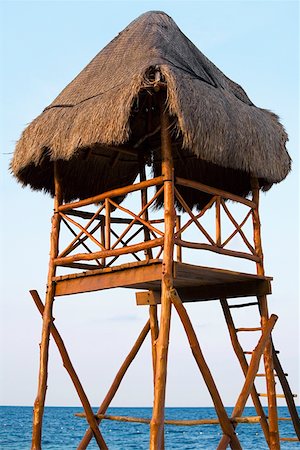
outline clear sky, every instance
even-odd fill
[[[273,294],[270,298],[270,310],[280,316],[274,334],[275,345],[281,351],[281,359],[294,391],[299,393],[299,348],[298,229],[299,185],[298,181],[299,69],[299,19],[298,2],[292,1],[83,1],[1,1],[1,8],[1,242],[1,354],[0,403],[6,405],[31,405],[36,397],[41,320],[27,290],[36,289],[44,296],[48,264],[50,219],[54,202],[46,195],[21,188],[10,174],[8,168],[14,147],[22,131],[108,42],[132,20],[147,10],[163,10],[173,18],[185,34],[228,76],[242,85],[254,103],[277,113],[289,134],[288,148],[293,160],[293,170],[286,180],[261,197],[261,213],[266,272],[274,277]],[[136,307],[133,291],[119,290],[58,299],[55,303],[56,324],[64,338],[75,366],[94,406],[101,401],[115,373],[147,319],[147,308]],[[231,349],[219,302],[188,306],[205,354],[225,403],[233,405],[242,386],[242,374]],[[188,348],[180,324],[173,314],[167,398],[168,406],[209,406],[211,402]],[[117,406],[150,406],[152,402],[150,346],[148,342],[129,371],[113,404]],[[79,405],[77,396],[63,368],[54,344],[51,349],[47,405]],[[239,325],[258,325],[257,317],[249,312],[240,314]]]

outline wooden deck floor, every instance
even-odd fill
[[[178,291],[183,301],[197,301],[217,299],[224,297],[230,298],[262,295],[271,293],[271,278],[267,277],[221,269],[193,265],[174,261],[173,266],[174,286]],[[96,291],[118,287],[122,287],[160,292],[161,279],[162,275],[162,260],[150,260],[148,263],[144,262],[130,263],[115,267],[85,271],[85,272],[62,276],[58,276],[53,278],[56,284],[55,292],[55,296],[60,296],[79,293]]]

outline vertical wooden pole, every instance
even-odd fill
[[[50,257],[48,274],[45,306],[43,316],[43,320],[42,335],[40,347],[40,360],[38,384],[38,390],[34,405],[32,440],[31,450],[41,450],[42,430],[42,425],[47,386],[49,343],[50,329],[53,319],[52,313],[54,297],[54,285],[53,278],[56,272],[56,268],[54,261],[58,254],[60,222],[60,216],[58,212],[58,208],[62,202],[62,196],[61,183],[59,175],[59,171],[58,162],[54,162],[54,186],[55,190],[54,199],[54,213],[52,219],[52,226],[50,240]]]
[[[100,240],[101,244],[105,247],[105,217],[103,216],[101,216],[100,236]],[[102,258],[101,260],[101,264],[105,267],[106,260],[104,259],[106,258]]]
[[[176,248],[176,259],[178,262],[182,262],[182,247],[179,245],[177,245]],[[176,232],[178,232],[181,228],[181,217],[180,215],[176,215]],[[181,233],[178,233],[178,238],[181,239]]]
[[[266,378],[266,382],[268,398],[269,434],[270,432],[270,449],[275,450],[280,449],[280,445],[278,425],[278,419],[275,382],[272,349],[272,342],[270,337],[264,352],[264,361]],[[264,275],[263,253],[262,249],[261,232],[261,228],[259,214],[259,184],[257,178],[251,178],[252,194],[252,199],[256,206],[253,210],[252,216],[253,218],[253,228],[255,249],[258,255],[262,259],[256,264],[258,275]],[[267,295],[258,296],[259,307],[261,316],[261,325],[263,330],[269,318],[268,306],[267,301]]]
[[[218,247],[221,246],[221,200],[220,196],[217,196],[216,203],[216,244]]]
[[[141,182],[146,181],[146,175],[144,158],[141,156],[139,161],[140,169],[140,180]],[[141,201],[142,207],[143,209],[148,202],[147,189],[147,188],[141,190]],[[145,241],[149,241],[151,239],[150,236],[150,232],[148,227],[144,226],[144,237]],[[152,260],[153,257],[153,253],[151,248],[145,250],[145,256]],[[148,222],[149,218],[148,209],[147,209],[143,212],[142,216],[142,220],[143,219]]]
[[[156,363],[156,342],[158,337],[159,331],[157,312],[157,305],[150,305],[149,309],[150,323],[151,337],[152,353],[153,373],[153,382],[155,388],[155,383]]]
[[[150,450],[157,450],[163,448],[164,425],[164,414],[166,385],[167,365],[167,358],[170,328],[171,310],[171,302],[169,292],[173,285],[173,274],[172,268],[173,262],[174,240],[175,210],[174,212],[174,184],[172,155],[171,138],[169,130],[169,118],[168,114],[165,110],[165,104],[162,97],[160,106],[161,130],[162,173],[164,179],[164,221],[165,225],[164,244],[164,250],[162,268],[162,289],[160,326],[159,335],[157,341],[157,355],[155,381],[154,402],[152,419],[150,425]]]
[[[108,198],[106,198],[105,201],[105,247],[106,249],[110,249],[111,245],[111,229],[110,231],[111,226],[110,209],[110,203]]]

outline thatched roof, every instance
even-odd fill
[[[93,195],[115,187],[132,183],[138,173],[141,156],[145,157],[156,173],[160,172],[159,155],[159,133],[154,133],[158,126],[157,95],[152,90],[154,68],[159,69],[166,86],[166,104],[172,118],[175,167],[175,174],[197,180],[244,195],[248,194],[250,176],[259,177],[261,187],[266,189],[284,179],[290,170],[290,158],[285,147],[287,135],[277,116],[269,111],[254,106],[242,88],[224,75],[214,64],[207,59],[179,29],[173,20],[164,12],[147,12],[136,19],[105,47],[35,120],[26,128],[17,144],[11,167],[14,174],[23,184],[53,193],[53,160],[62,160],[63,192],[66,201]],[[197,199],[191,198],[189,204],[201,204]],[[118,148],[123,149],[125,153],[118,154]]]

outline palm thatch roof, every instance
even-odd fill
[[[172,136],[175,167],[175,175],[200,181],[242,195],[247,195],[250,189],[250,176],[258,177],[262,188],[266,189],[284,179],[290,170],[290,158],[285,147],[287,135],[275,114],[254,105],[240,86],[229,79],[211,62],[206,58],[180,30],[172,19],[165,13],[153,11],[141,15],[108,44],[33,122],[26,128],[17,144],[11,164],[13,173],[21,183],[53,194],[53,161],[60,160],[61,165],[64,200],[68,201],[89,196],[132,183],[138,174],[141,158],[151,165],[156,176],[160,171],[158,96],[153,89],[155,71],[159,70],[166,89],[166,106],[172,119]],[[189,204],[200,207],[203,199],[196,198],[190,193]]]

